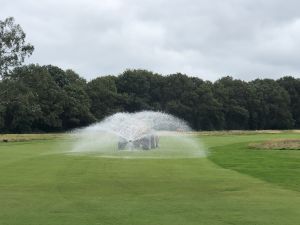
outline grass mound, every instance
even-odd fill
[[[249,147],[257,149],[277,150],[300,150],[300,139],[272,139],[274,140],[269,140],[264,142],[258,143],[251,143],[250,142]]]

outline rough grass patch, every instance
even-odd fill
[[[274,140],[269,140],[264,142],[258,143],[250,143],[249,146],[251,148],[257,149],[276,150],[300,150],[300,139],[272,139]]]
[[[63,136],[63,134],[55,133],[49,133],[47,134],[0,134],[0,142],[19,142],[37,140],[47,140],[57,138],[62,138]]]

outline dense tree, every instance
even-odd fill
[[[34,48],[32,45],[25,42],[26,35],[22,29],[20,25],[16,24],[13,17],[8,17],[4,21],[0,21],[0,76],[5,75],[9,69],[14,67],[19,66],[23,63],[25,58],[33,53]]]
[[[14,69],[7,79],[10,82],[15,82],[24,86],[24,93],[31,93],[36,99],[38,106],[39,110],[39,114],[32,123],[32,129],[49,130],[60,130],[62,127],[62,122],[59,116],[63,111],[63,107],[64,95],[49,73],[45,67],[41,67],[37,65],[28,65],[30,66],[25,66]],[[17,88],[11,87],[7,94],[14,96],[11,92]]]
[[[292,77],[288,76],[290,77],[284,77],[280,79],[277,81],[281,87],[283,87],[288,93],[290,97],[291,102],[290,105],[290,110],[295,121],[295,128],[299,129],[300,127],[300,79],[296,79]]]
[[[90,113],[90,100],[85,90],[86,86],[86,81],[73,71],[69,70],[64,71],[58,67],[49,65],[43,67],[48,71],[53,80],[59,88],[62,102],[62,107],[63,109],[61,114],[59,114],[59,117],[62,122],[62,128],[65,129],[73,128],[83,126],[89,124],[95,120],[94,116]]]
[[[159,90],[159,84],[156,80],[157,76],[151,72],[144,70],[127,70],[120,75],[116,81],[117,89],[119,93],[123,95],[126,99],[126,103],[124,107],[125,110],[131,112],[142,110],[157,110],[160,106],[156,104],[158,104],[160,95]]]
[[[192,78],[195,86],[195,90],[196,98],[194,102],[194,106],[192,106],[193,110],[193,114],[194,114],[192,123],[194,128],[198,130],[214,130],[223,129],[224,125],[224,114],[222,110],[222,106],[220,102],[215,97],[213,93],[213,86],[211,82],[205,82],[201,80],[196,78]]]
[[[86,86],[86,82],[77,74],[71,70],[65,71],[51,65],[47,66],[30,65],[16,68],[7,76],[1,81],[1,88],[6,91],[0,97],[1,100],[0,109],[4,109],[3,116],[6,130],[13,132],[44,131],[54,131],[63,130],[83,126],[89,124],[95,120],[90,111],[90,100],[85,90]]]
[[[68,129],[87,125],[95,121],[95,118],[90,111],[91,104],[90,103],[90,99],[86,91],[86,81],[73,71],[71,70],[67,70],[64,75],[66,79],[65,83],[62,88],[64,92],[65,97],[64,98],[63,111],[60,117],[62,121],[64,129]]]
[[[179,73],[168,76],[163,80],[162,95],[162,102],[163,110],[173,114],[188,121],[191,126],[196,129],[212,130],[222,127],[223,117],[221,110],[221,106],[218,101],[214,97],[212,91],[212,86],[210,82],[205,82],[200,79],[196,78],[191,78],[185,75]]]
[[[87,86],[86,90],[91,102],[91,107],[90,109],[93,115],[99,120],[103,119],[104,117],[123,110],[124,101],[121,100],[126,98],[123,97],[123,96],[117,93],[116,81],[116,77],[111,76],[107,76],[105,77],[100,77],[93,80],[88,83]]]
[[[214,93],[217,99],[222,105],[222,111],[224,115],[224,122],[223,127],[228,130],[237,129],[249,129],[248,125],[249,113],[247,107],[248,106],[249,92],[248,84],[246,82],[239,80],[235,80],[231,77],[225,77],[215,82],[214,87]]]
[[[35,119],[40,118],[41,112],[39,105],[37,103],[37,97],[23,82],[19,82],[19,80],[9,79],[11,80],[5,79],[1,82],[1,86],[6,90],[1,96],[2,113],[4,120],[4,131],[21,132],[31,132],[33,127],[33,123]]]
[[[195,130],[249,129],[283,129],[300,128],[300,80],[290,77],[285,77],[276,81],[268,79],[247,82],[227,77],[222,78],[213,83],[179,73],[166,76],[162,76],[145,70],[127,70],[118,76],[106,76],[97,78],[87,82],[71,69],[65,71],[58,67],[50,65],[46,66],[30,65],[15,68],[0,80],[0,132],[44,132],[66,130],[87,125],[95,121],[117,112],[127,111],[132,112],[143,110],[165,111],[186,120]]]
[[[289,129],[293,128],[294,122],[292,115],[290,111],[290,98],[287,91],[280,87],[276,81],[270,79],[266,79],[262,80],[258,79],[249,83],[251,90],[251,96],[249,100],[249,105],[250,119],[249,123],[251,129]]]
[[[191,79],[187,76],[179,73],[165,77],[163,82],[162,93],[162,104],[163,110],[184,119],[189,122],[193,121],[192,106],[195,100],[196,96],[193,91],[193,83]]]

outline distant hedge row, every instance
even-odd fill
[[[143,110],[165,111],[186,120],[195,130],[268,129],[289,129],[300,128],[300,80],[292,77],[284,77],[278,80],[266,79],[259,79],[248,82],[234,79],[230,77],[223,77],[215,82],[205,81],[195,77],[190,77],[180,73],[164,76],[144,70],[128,70],[117,76],[102,76],[88,82],[71,70],[63,70],[55,66],[29,65],[15,68],[0,81],[0,132],[43,132],[62,131],[87,125],[100,120],[107,116],[117,112],[133,112]]]

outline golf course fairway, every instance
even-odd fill
[[[300,134],[295,132],[263,133],[250,132],[246,133],[200,133],[194,134],[193,138],[207,148],[207,157],[154,159],[148,158],[127,159],[123,158],[105,158],[92,155],[71,155],[63,153],[64,149],[69,147],[73,140],[59,135],[38,140],[0,142],[0,225],[76,225],[82,224],[95,225],[226,225],[296,225],[300,223],[300,150],[273,150],[253,149],[249,148],[249,143],[258,142],[266,140],[288,138],[299,138]]]

